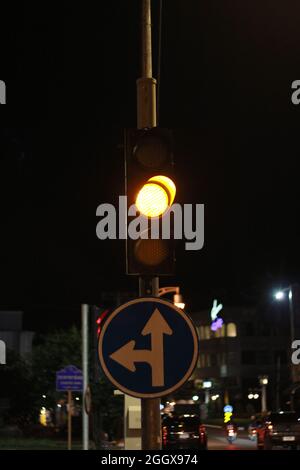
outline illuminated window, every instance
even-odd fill
[[[206,367],[210,367],[211,365],[211,358],[209,354],[207,354],[206,357]]]
[[[236,325],[235,323],[228,323],[227,326],[227,337],[235,337],[237,336],[237,332]]]
[[[198,367],[201,368],[205,367],[205,354],[201,353],[199,355],[198,363]]]
[[[201,339],[205,339],[205,328],[204,326],[200,326],[200,337]]]
[[[215,336],[216,338],[220,338],[225,336],[225,324],[223,324],[221,328],[218,328],[215,332]]]
[[[211,337],[211,331],[210,326],[205,326],[204,329],[204,339],[210,339]]]

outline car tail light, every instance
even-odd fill
[[[162,429],[162,439],[163,445],[166,445],[167,443],[167,434],[168,436],[167,428],[165,425]]]
[[[199,428],[199,437],[201,441],[204,440],[205,435],[206,431],[206,429],[204,425],[200,425]]]

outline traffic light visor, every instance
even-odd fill
[[[140,213],[148,217],[157,217],[165,213],[167,209],[171,206],[174,200],[176,192],[176,187],[173,181],[169,178],[165,176],[161,175],[156,175],[158,176],[151,177],[146,183],[140,190],[137,196],[136,201],[136,205]]]

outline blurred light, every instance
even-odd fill
[[[60,408],[63,406],[61,404],[57,404],[57,407]]]
[[[184,310],[185,306],[185,303],[183,302],[183,298],[181,294],[177,293],[175,295],[174,293],[173,301],[174,305],[183,310]]]
[[[211,326],[211,330],[213,331],[217,331],[218,329],[222,328],[223,324],[223,319],[220,317],[218,318],[213,322],[212,322]]]
[[[251,393],[249,394],[248,395],[248,399],[253,399],[254,397],[255,396]]]
[[[289,300],[293,299],[292,298],[292,289],[290,289],[289,292]]]
[[[99,337],[101,332],[102,324],[103,321],[109,312],[108,308],[107,310],[104,310],[101,314],[96,320],[96,324],[98,325],[97,330],[97,336]]]
[[[43,396],[41,397],[45,399],[46,397],[46,395],[41,395]]]
[[[198,401],[199,400],[199,396],[197,395],[195,395],[192,397],[193,401]]]
[[[79,401],[80,398],[78,397],[76,397],[75,400]]]
[[[160,404],[160,410],[163,410],[164,409],[164,405],[162,404]]]
[[[253,397],[254,399],[258,399],[259,398],[259,394],[254,394]]]
[[[259,379],[260,385],[264,385],[262,386],[268,385],[268,377],[267,375],[263,375],[258,377]]]
[[[185,303],[174,303],[175,306],[183,310],[184,310],[185,306]]]
[[[230,421],[232,416],[232,412],[225,412],[224,415],[224,423],[226,423]]]
[[[217,395],[212,395],[211,398],[213,401],[217,400],[219,397],[218,393]]]
[[[211,388],[212,386],[212,382],[210,381],[203,381],[203,388]]]
[[[136,201],[136,206],[140,213],[148,217],[156,217],[160,216],[165,213],[167,209],[171,206],[174,200],[176,192],[176,187],[174,183],[171,179],[167,177],[162,175],[158,175],[153,177],[148,180],[146,184],[142,187],[137,196]]]
[[[279,414],[283,414],[285,412],[281,411],[280,410]]]
[[[40,410],[39,421],[41,425],[45,426],[47,425],[47,421],[46,408],[44,407],[43,406]]]
[[[284,297],[284,292],[282,291],[277,291],[275,294],[275,299],[278,300],[282,300]]]
[[[170,401],[170,406],[175,406],[176,404],[175,400],[174,402],[173,400],[171,403]]]

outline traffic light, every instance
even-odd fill
[[[91,370],[94,383],[95,382],[99,382],[102,372],[99,361],[98,354],[98,341],[102,326],[110,310],[100,307],[92,306],[90,312],[91,310],[90,321],[90,339],[91,361]]]
[[[176,193],[176,186],[174,182],[173,169],[174,165],[173,156],[172,134],[170,130],[155,127],[150,129],[129,129],[125,131],[125,179],[128,210],[133,205],[137,210],[137,216],[143,216],[147,221],[147,228],[140,237],[134,240],[127,236],[126,258],[127,262],[127,274],[136,275],[172,275],[174,270],[174,241],[172,237],[172,226],[170,230],[170,239],[162,239],[161,229],[157,237],[151,237],[151,220],[155,220],[161,227],[161,220],[166,214],[173,203]],[[136,216],[127,215],[127,227]]]

